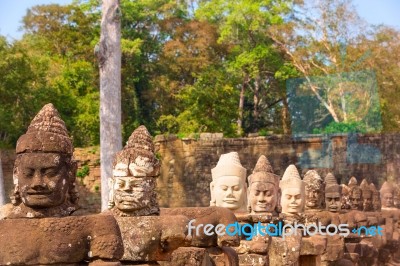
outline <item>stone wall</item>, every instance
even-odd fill
[[[158,181],[158,190],[160,205],[164,207],[197,206],[208,206],[210,198],[209,191],[209,184],[211,180],[211,168],[215,167],[220,155],[232,151],[237,151],[244,167],[251,173],[259,156],[263,154],[269,159],[276,173],[281,176],[288,164],[296,164],[303,175],[308,169],[315,169],[323,176],[330,171],[343,183],[348,181],[351,176],[355,176],[359,180],[364,178],[380,187],[384,179],[388,178],[393,179],[398,177],[400,169],[400,135],[395,134],[373,135],[361,135],[305,136],[301,137],[275,136],[231,139],[227,138],[222,138],[222,134],[211,134],[203,133],[198,140],[190,138],[179,139],[174,136],[167,137],[160,135],[155,138],[157,153],[162,162],[161,175]],[[79,162],[80,172],[85,164],[90,170],[88,175],[77,179],[80,193],[80,203],[87,212],[100,212],[100,183],[99,150],[96,146],[84,149],[76,148],[74,155]],[[12,191],[12,170],[15,157],[14,151],[2,150],[0,152],[5,180],[6,195]]]

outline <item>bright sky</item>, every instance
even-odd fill
[[[22,32],[18,30],[21,25],[22,18],[26,13],[27,9],[35,5],[44,4],[57,3],[63,5],[71,3],[74,0],[16,0],[12,1],[8,0],[0,0],[0,35],[6,36],[10,40],[21,38]],[[400,17],[398,13],[400,12],[400,0],[353,0],[354,3],[360,15],[370,23],[375,24],[384,24],[397,27],[400,31]]]

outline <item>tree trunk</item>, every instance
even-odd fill
[[[254,132],[257,132],[259,129],[259,111],[260,95],[259,97],[260,91],[260,77],[258,74],[254,82],[253,105],[254,103],[253,116],[253,128]]]
[[[283,98],[283,102],[282,117],[283,133],[286,135],[290,135],[291,133],[291,121],[289,113],[289,108],[287,99],[287,95],[284,95]]]
[[[0,153],[0,206],[4,205],[6,202],[5,190],[4,185],[4,178],[2,168],[1,155],[1,151]]]
[[[238,129],[237,128],[237,133],[239,136],[242,135],[243,131],[243,121],[244,107],[244,103],[245,89],[247,85],[248,81],[248,75],[246,75],[242,84],[240,95],[239,104],[239,111],[237,123]]]
[[[121,14],[119,4],[119,0],[103,0],[102,9],[101,34],[98,50],[98,55],[100,71],[100,150],[101,172],[101,195],[102,201],[101,206],[102,210],[106,210],[108,203],[108,181],[112,176],[112,165],[114,154],[122,148],[121,117],[121,49],[120,45],[121,41],[121,25],[120,20]]]

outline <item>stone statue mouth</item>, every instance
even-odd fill
[[[45,191],[28,191],[27,194],[30,195],[49,195],[53,192],[47,190]]]
[[[234,199],[226,199],[224,200],[223,201],[223,202],[228,203],[235,203],[238,201]]]

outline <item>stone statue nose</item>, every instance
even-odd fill
[[[44,182],[43,177],[40,172],[41,171],[36,170],[34,174],[32,179],[32,183],[31,187],[34,188],[42,188],[46,187],[46,186]]]

